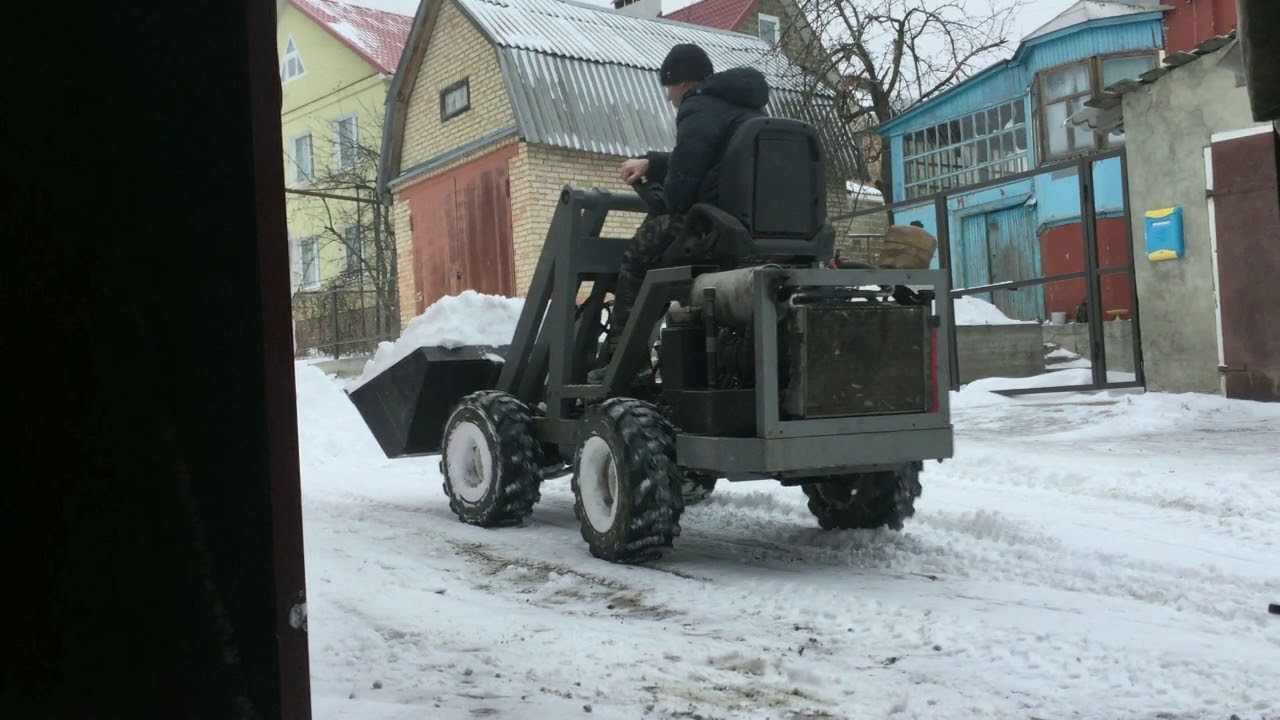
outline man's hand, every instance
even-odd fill
[[[647,174],[649,167],[649,161],[643,157],[636,159],[628,159],[622,163],[619,174],[619,179],[628,184],[633,185],[639,181]]]

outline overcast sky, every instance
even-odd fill
[[[1033,0],[1022,10],[1018,19],[1015,36],[1020,38],[1029,34],[1075,2],[1075,0]],[[415,14],[419,0],[344,0],[352,4],[368,6],[408,15]],[[691,4],[696,0],[662,0],[664,12],[670,12]],[[581,0],[593,4],[608,5],[610,0]]]

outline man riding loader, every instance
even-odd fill
[[[713,64],[701,48],[691,43],[674,46],[663,61],[659,74],[669,102],[677,109],[675,146],[670,153],[651,151],[645,157],[626,160],[620,170],[620,179],[632,186],[644,180],[662,188],[623,256],[614,292],[615,298],[609,330],[597,360],[597,369],[588,374],[590,382],[599,383],[616,347],[646,272],[659,264],[672,241],[682,233],[681,220],[695,203],[717,205],[720,177],[720,155],[726,143],[745,119],[763,116],[769,95],[764,75],[753,68],[741,67],[714,74]]]
[[[667,195],[656,182],[640,182],[627,194],[567,187],[562,192],[511,343],[505,347],[420,348],[349,395],[389,457],[440,453],[444,488],[454,512],[464,522],[489,527],[519,524],[533,512],[544,479],[569,474],[582,536],[593,555],[612,562],[653,560],[678,537],[686,498],[703,497],[717,481],[770,479],[801,488],[823,529],[902,527],[920,493],[923,460],[951,458],[953,443],[947,388],[949,308],[946,271],[924,269],[933,250],[891,228],[885,246],[906,249],[896,268],[827,269],[835,238],[826,213],[827,184],[824,157],[814,127],[794,120],[756,116],[741,123],[722,152],[716,204],[696,202],[678,219],[680,230],[638,287],[633,307],[598,383],[587,382],[597,357],[603,309],[630,241],[600,236],[610,212],[660,212]],[[584,302],[577,303],[584,282],[592,286]]]

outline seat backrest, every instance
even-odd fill
[[[827,196],[825,158],[816,130],[812,125],[793,119],[770,117],[759,117],[744,121],[724,148],[720,173],[718,206],[741,222],[753,238],[767,238],[808,240],[815,237],[826,222]]]

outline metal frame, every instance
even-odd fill
[[[857,270],[764,268],[754,275],[757,438],[736,438],[678,435],[677,443],[682,465],[721,472],[737,478],[818,473],[823,468],[845,470],[951,456],[953,447],[949,400],[951,341],[946,329],[952,321],[948,273],[940,270]],[[594,348],[595,318],[615,277],[628,241],[599,235],[610,212],[647,212],[639,195],[564,188],[496,387],[533,407],[546,402],[533,426],[539,442],[566,447],[577,443],[576,405],[583,400],[598,400],[623,394],[623,379],[632,377],[648,359],[649,344],[640,341],[639,335],[649,335],[673,301],[687,297],[694,278],[708,267],[688,266],[655,269],[648,272],[603,383],[585,385],[586,351]],[[777,353],[778,311],[772,291],[778,286],[847,287],[894,285],[934,288],[939,326],[937,337],[939,378],[936,408],[928,412],[884,416],[781,420]],[[597,283],[580,311],[576,300],[585,281]]]
[[[946,273],[949,281],[952,266],[948,199],[1068,170],[1074,170],[1078,179],[1081,214],[1080,221],[1085,234],[1086,263],[1083,271],[1059,275],[950,290],[945,303],[949,317],[954,317],[954,298],[996,290],[1038,286],[1068,280],[1085,279],[1087,288],[1092,376],[1090,384],[1004,390],[996,392],[1009,396],[1118,389],[1145,388],[1145,375],[1142,365],[1140,314],[1134,264],[1132,216],[1129,193],[1127,157],[1122,147],[1041,166],[1022,173],[959,188],[951,188],[933,195],[940,272]],[[1102,312],[1099,306],[1101,276],[1129,272],[1133,326],[1132,347],[1136,379],[1128,382],[1108,382],[1105,367],[1105,341]],[[1122,196],[1125,210],[1128,265],[1099,269],[1097,251],[1097,217],[1094,201],[1093,168],[1097,163],[1119,157],[1121,164]],[[829,221],[836,223],[878,213],[888,213],[890,218],[905,208],[919,209],[931,202],[925,197],[902,201],[834,216]],[[949,359],[951,390],[959,389],[959,360],[957,354],[951,352]],[[949,322],[946,327],[948,347],[956,345],[956,326]]]

